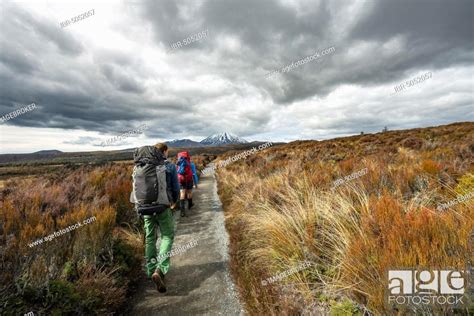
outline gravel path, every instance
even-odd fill
[[[195,205],[185,218],[180,218],[177,211],[175,215],[177,225],[173,250],[187,245],[191,247],[171,258],[171,268],[166,277],[168,291],[163,294],[157,292],[153,283],[147,280],[138,288],[132,302],[131,315],[244,315],[243,309],[238,299],[233,281],[229,274],[228,263],[228,236],[224,226],[224,217],[217,191],[216,181],[213,175],[206,175],[200,179],[199,189],[195,190],[193,200]]]

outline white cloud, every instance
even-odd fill
[[[202,0],[194,2],[159,0],[86,1],[34,0],[28,1],[6,1],[1,3],[0,64],[0,115],[10,112],[20,105],[35,102],[40,109],[0,125],[1,152],[27,152],[44,149],[76,150],[97,150],[96,142],[146,123],[151,126],[144,134],[113,147],[123,148],[175,138],[201,139],[214,132],[228,131],[253,140],[287,141],[296,139],[325,138],[355,133],[379,131],[386,125],[391,129],[436,125],[459,121],[473,120],[473,35],[464,29],[472,20],[472,4],[461,0],[445,11],[436,9],[441,3],[435,0],[429,9],[414,1],[405,11],[402,5],[385,1],[355,1],[350,4],[343,1],[282,0],[278,2],[267,0],[218,1]],[[285,74],[265,79],[264,74],[320,50],[335,45],[336,51],[318,63],[309,63]],[[434,74],[432,78],[393,96],[394,86],[428,70]],[[169,53],[170,44],[206,29],[210,31],[208,37]],[[95,15],[64,28],[58,23],[91,9],[95,9]],[[394,16],[384,16],[388,7]],[[435,26],[446,31],[436,33]]]

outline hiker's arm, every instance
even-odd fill
[[[171,178],[171,184],[173,199],[173,203],[175,203],[178,201],[179,197],[180,189],[176,167],[173,164],[173,168],[170,168],[171,174],[170,172]]]

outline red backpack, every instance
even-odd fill
[[[177,166],[178,179],[180,183],[180,184],[192,182],[193,180],[193,175],[191,167],[190,158],[190,156],[188,152],[179,152],[177,156],[177,161],[176,168]]]

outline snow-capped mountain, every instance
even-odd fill
[[[200,142],[201,144],[206,145],[216,146],[230,144],[239,144],[248,143],[246,140],[235,135],[225,132],[224,133],[220,133],[212,135],[204,139]]]

